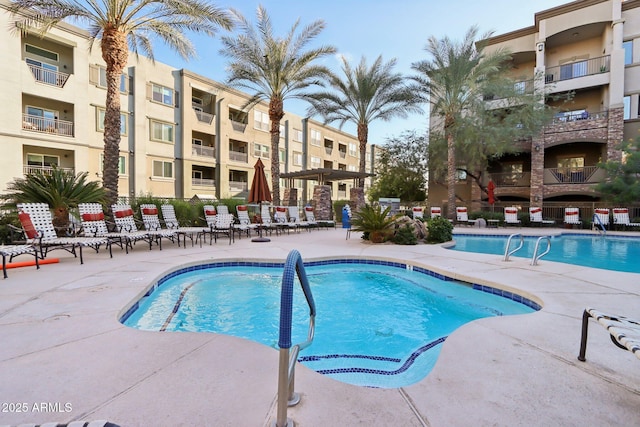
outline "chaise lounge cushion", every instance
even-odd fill
[[[20,210],[18,217],[28,239],[33,239],[37,238],[38,234],[32,222],[29,214]]]

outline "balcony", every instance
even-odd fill
[[[69,77],[69,74],[56,71],[48,69],[38,65],[32,64],[27,64],[36,81],[50,85],[62,88],[65,84]]]
[[[555,124],[588,120],[608,119],[608,111],[603,111],[590,113],[585,110],[575,111],[564,113],[559,113],[554,116],[552,123]]]
[[[192,155],[201,157],[214,158],[215,158],[215,148],[211,146],[207,146],[195,144],[192,144]]]
[[[208,113],[194,107],[194,111],[199,122],[205,123],[210,125],[213,121],[213,120],[215,116],[216,115]]]
[[[231,151],[229,153],[229,160],[235,161],[237,162],[248,163],[248,155],[249,154],[241,152]]]
[[[23,165],[23,174],[26,175],[30,174],[41,173],[45,175],[50,175],[54,168],[53,166],[26,165]],[[70,168],[56,167],[56,169],[64,171],[75,175],[75,168]]]
[[[545,75],[545,83],[550,83],[572,79],[580,77],[598,74],[605,73],[610,71],[610,55],[599,57],[567,64],[553,67],[547,67]]]
[[[248,191],[248,184],[247,182],[235,181],[230,181],[229,184],[229,188],[231,192],[243,192]]]
[[[215,187],[215,181],[214,179],[200,178],[192,178],[192,186],[209,187]]]
[[[235,131],[242,132],[244,132],[248,124],[231,120],[232,129]]]
[[[508,172],[506,173],[491,173],[490,176],[493,181],[497,187],[526,187],[530,186],[531,174],[530,172]]]
[[[347,155],[346,151],[339,151],[339,157],[343,159],[346,158],[346,153]]]
[[[530,94],[534,93],[534,89],[535,87],[534,83],[534,79],[527,79],[529,80],[518,81],[514,82],[513,89],[515,94],[519,95]],[[482,97],[484,101],[491,101],[505,98],[492,94],[486,94]]]
[[[586,166],[584,167],[560,168],[546,168],[544,171],[544,184],[552,185],[557,184],[591,184],[598,183],[604,180],[605,176],[604,170],[596,166]]]
[[[22,127],[24,130],[42,133],[53,134],[70,137],[74,137],[73,130],[73,122],[56,119],[47,118],[40,116],[31,115],[27,114],[23,114],[23,118]]]
[[[325,152],[327,155],[331,155],[332,153],[333,147],[331,147],[325,146]]]

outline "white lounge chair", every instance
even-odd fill
[[[438,217],[440,217],[442,213],[442,211],[441,207],[431,207],[430,210],[430,215],[431,219]]]
[[[145,230],[139,230],[134,217],[134,212],[130,205],[126,204],[114,204],[112,207],[113,218],[116,225],[116,231],[120,233],[128,233],[132,242],[134,243],[141,240],[147,241],[151,251],[154,238],[151,233]]]
[[[564,223],[572,226],[577,225],[581,225],[582,223],[581,218],[580,220],[579,208],[575,208],[570,207],[566,208],[565,207],[564,218]]]
[[[98,252],[100,247],[104,244],[112,258],[111,241],[105,237],[58,237],[53,224],[51,212],[49,206],[45,203],[25,203],[17,205],[19,215],[18,215],[27,239],[26,243],[38,248],[41,260],[45,258],[49,251],[57,249],[64,249],[76,256],[76,248],[78,248],[81,264],[83,264],[83,256],[82,247],[89,247]]]
[[[594,319],[609,332],[611,340],[618,348],[632,352],[636,357],[640,359],[640,322],[626,317],[615,315],[606,314],[592,308],[586,308],[583,313],[582,322],[582,326],[581,341],[578,360],[585,362],[586,358],[586,349],[588,330],[588,322],[590,318]]]
[[[248,205],[237,205],[236,208],[238,222],[234,225],[239,234],[246,233],[247,236],[251,236],[250,235],[251,230],[257,229],[258,224],[252,223],[248,213]]]
[[[468,217],[468,212],[467,207],[456,207],[456,223],[460,225],[473,225],[478,221],[474,220],[470,220]]]
[[[289,206],[288,208],[289,222],[298,225],[299,228],[304,228],[310,231],[310,227],[308,222],[304,221],[301,220],[298,207],[296,206]]]
[[[216,209],[219,214],[230,214],[228,207],[229,206],[224,205],[220,204],[222,205],[217,205],[217,207]]]
[[[288,233],[292,229],[297,230],[300,226],[294,222],[289,222],[287,215],[287,211],[288,211],[287,207],[283,206],[276,206],[274,213],[274,222],[281,231],[286,229]]]
[[[80,215],[81,227],[81,231],[85,237],[105,237],[122,248],[128,253],[129,248],[133,248],[133,242],[140,240],[149,240],[148,233],[143,231],[130,233],[126,232],[120,232],[110,231],[103,212],[103,206],[99,203],[82,203],[78,205],[78,210]]]
[[[0,245],[0,254],[2,257],[2,266],[3,276],[5,280],[8,276],[6,271],[7,269],[7,262],[6,258],[9,257],[9,262],[11,262],[14,257],[24,254],[29,254],[34,255],[36,268],[39,269],[39,264],[38,251],[34,246],[30,245]]]
[[[610,211],[608,208],[594,208],[594,214],[592,224],[592,229],[602,226],[606,229],[609,225]]]
[[[139,208],[141,213],[143,223],[147,232],[155,238],[162,250],[161,241],[164,238],[169,240],[173,243],[177,238],[177,233],[175,230],[162,228],[158,213],[158,207],[154,204],[141,204]]]
[[[640,227],[640,223],[630,223],[629,210],[628,208],[613,208],[613,222],[615,226],[629,227],[633,228],[634,227]]]
[[[210,243],[211,245],[216,239],[215,228],[216,224],[217,212],[216,208],[212,205],[204,205],[203,208],[204,214],[204,218],[207,224],[208,232],[211,236]]]
[[[235,233],[236,231],[234,227],[235,217],[231,214],[224,214],[218,213],[216,216],[215,227],[214,225],[213,231],[215,234],[215,239],[217,242],[217,235],[222,234],[229,236],[229,244],[235,241]]]
[[[423,219],[424,217],[424,208],[422,207],[412,207],[412,212],[414,220],[415,219]]]
[[[328,228],[331,227],[335,228],[336,226],[335,221],[328,219],[317,219],[315,215],[314,208],[311,206],[304,206],[304,212],[306,221],[310,224],[310,226],[324,227]]]
[[[504,219],[505,225],[515,225],[520,226],[521,222],[518,218],[518,211],[517,207],[505,207],[504,210]]]
[[[543,219],[542,212],[542,208],[540,207],[530,207],[529,209],[530,219],[530,223],[533,225],[537,224],[542,226],[547,225],[551,225],[555,224],[555,220],[547,220]]]
[[[179,237],[182,236],[184,247],[186,247],[186,238],[188,237],[191,239],[193,248],[195,241],[200,241],[200,247],[202,247],[202,241],[204,240],[204,236],[208,233],[207,227],[184,227],[180,225],[176,215],[174,206],[170,204],[162,204],[161,208],[163,220],[167,229],[174,231],[178,236],[178,244],[179,242]]]

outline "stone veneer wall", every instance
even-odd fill
[[[317,185],[314,187],[313,198],[313,204],[316,220],[331,220],[333,216],[333,208],[331,196],[331,187],[327,185]]]
[[[296,188],[285,188],[284,191],[284,195],[282,201],[283,206],[297,206],[297,193],[298,189]]]

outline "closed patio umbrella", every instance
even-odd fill
[[[271,193],[268,185],[266,176],[264,172],[264,165],[259,158],[254,166],[255,172],[249,194],[248,201],[250,203],[258,203],[260,206],[260,211],[262,211],[261,206],[262,202],[271,201],[272,199]],[[271,240],[262,236],[262,227],[259,223],[259,237],[252,239],[253,242],[267,242]]]
[[[490,180],[487,187],[488,197],[488,202],[492,207],[492,212],[495,201],[495,193],[494,195],[495,190],[495,186],[494,181]]]

